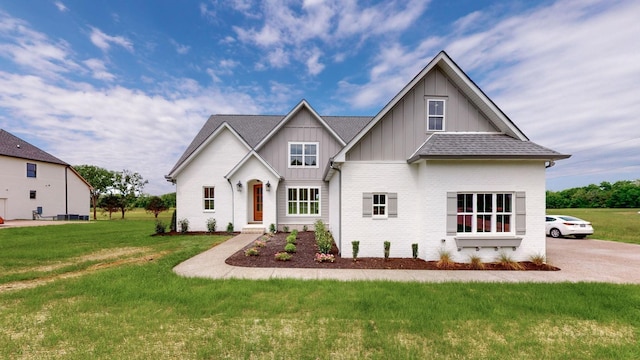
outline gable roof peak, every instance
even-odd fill
[[[57,164],[68,166],[69,164],[54,156],[29,143],[6,131],[7,130],[0,129],[0,155],[11,157]]]

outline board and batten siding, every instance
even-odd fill
[[[445,132],[495,132],[499,131],[491,122],[455,85],[437,66],[436,67],[420,81],[346,154],[347,161],[362,161],[381,160],[388,161],[406,160],[420,147],[432,132],[427,132],[427,99],[445,99]]]
[[[258,152],[262,158],[266,160],[278,173],[288,180],[321,180],[324,171],[331,157],[335,155],[342,147],[338,141],[307,109],[303,108],[290,119]],[[289,142],[316,142],[319,144],[318,149],[317,167],[313,168],[289,168],[289,163],[288,146]]]

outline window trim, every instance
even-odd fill
[[[317,217],[322,216],[321,204],[322,202],[322,192],[321,187],[317,186],[287,186],[285,196],[286,216],[295,217]],[[308,192],[308,198],[305,202],[307,203],[307,208],[309,212],[305,214],[300,214],[300,190],[305,188]],[[290,200],[289,195],[291,189],[296,189],[296,198],[295,200],[297,213],[290,213]],[[312,207],[311,204],[317,202],[318,213],[311,213],[310,211]],[[317,201],[311,199],[311,190],[316,190],[318,195]]]
[[[305,168],[319,168],[320,159],[319,158],[319,142],[306,142],[290,141],[287,146],[288,147],[287,152],[288,155],[287,160],[288,168],[294,169]],[[291,145],[302,145],[302,165],[292,165],[291,160]],[[315,145],[316,151],[315,155],[316,159],[315,165],[305,165],[305,157],[307,156],[305,153],[305,145]]]
[[[445,131],[446,117],[446,99],[438,98],[427,98],[426,115],[426,119],[427,125],[426,123],[427,132],[436,132]],[[443,111],[442,109],[442,115],[430,114],[430,102],[442,102]],[[430,128],[430,117],[442,117],[442,126],[440,129]]]
[[[372,198],[371,202],[372,206],[371,210],[372,218],[377,219],[384,219],[388,218],[389,214],[389,198],[388,193],[381,193],[383,192],[376,193],[372,193]],[[376,208],[383,210],[384,214],[376,214]],[[384,203],[379,203],[382,196],[384,199]],[[378,198],[378,203],[375,202],[377,196]]]
[[[26,177],[29,178],[37,178],[37,164],[35,163],[28,163],[27,161],[26,166]],[[32,169],[33,176],[30,176],[30,170],[29,168],[31,164],[33,167],[33,171]]]
[[[29,198],[30,200],[34,200],[37,199],[37,191],[35,190],[30,190],[29,194]]]
[[[456,218],[456,235],[461,236],[485,236],[508,235],[517,235],[516,227],[514,223],[517,222],[516,213],[516,193],[507,191],[495,192],[461,192],[457,193],[455,198],[456,202],[455,212]],[[498,211],[498,195],[509,195],[510,201],[508,211]],[[458,225],[460,216],[466,217],[471,216],[471,227],[470,231],[460,231]],[[480,216],[489,216],[490,227],[490,231],[478,231],[478,222]],[[509,216],[509,227],[508,231],[498,231],[498,222],[497,220],[499,216]],[[458,204],[460,196],[467,196],[472,194],[472,203],[470,207],[471,212],[468,205],[460,210]],[[487,195],[490,195],[491,207],[490,211],[479,208],[479,198],[481,195],[484,199],[483,204],[487,199]],[[504,222],[502,227],[504,229]]]
[[[203,211],[206,212],[215,212],[215,186],[206,186],[206,185],[202,187]],[[213,192],[213,197],[206,197],[206,189],[211,189]],[[206,205],[208,200],[213,202],[213,208],[208,210]]]

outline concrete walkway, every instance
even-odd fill
[[[562,269],[558,271],[481,271],[459,270],[382,270],[334,269],[268,268],[254,268],[230,266],[225,263],[225,259],[255,240],[258,236],[254,234],[241,234],[176,266],[173,271],[182,276],[218,279],[257,279],[286,278],[310,280],[327,279],[344,281],[371,280],[430,282],[581,282],[599,282],[640,284],[640,245],[586,239],[582,240],[547,238],[547,262]]]

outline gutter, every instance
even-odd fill
[[[227,179],[227,180],[230,185],[231,190],[232,214],[232,222],[235,228],[235,211],[234,198],[235,198],[233,186],[230,179],[228,177]]]
[[[339,218],[338,232],[339,238],[339,255],[341,255],[342,247],[342,191],[342,175],[341,171],[338,167],[334,167],[334,162],[332,159],[330,162],[330,168],[338,172],[339,194],[338,202],[339,204],[338,214]]]

